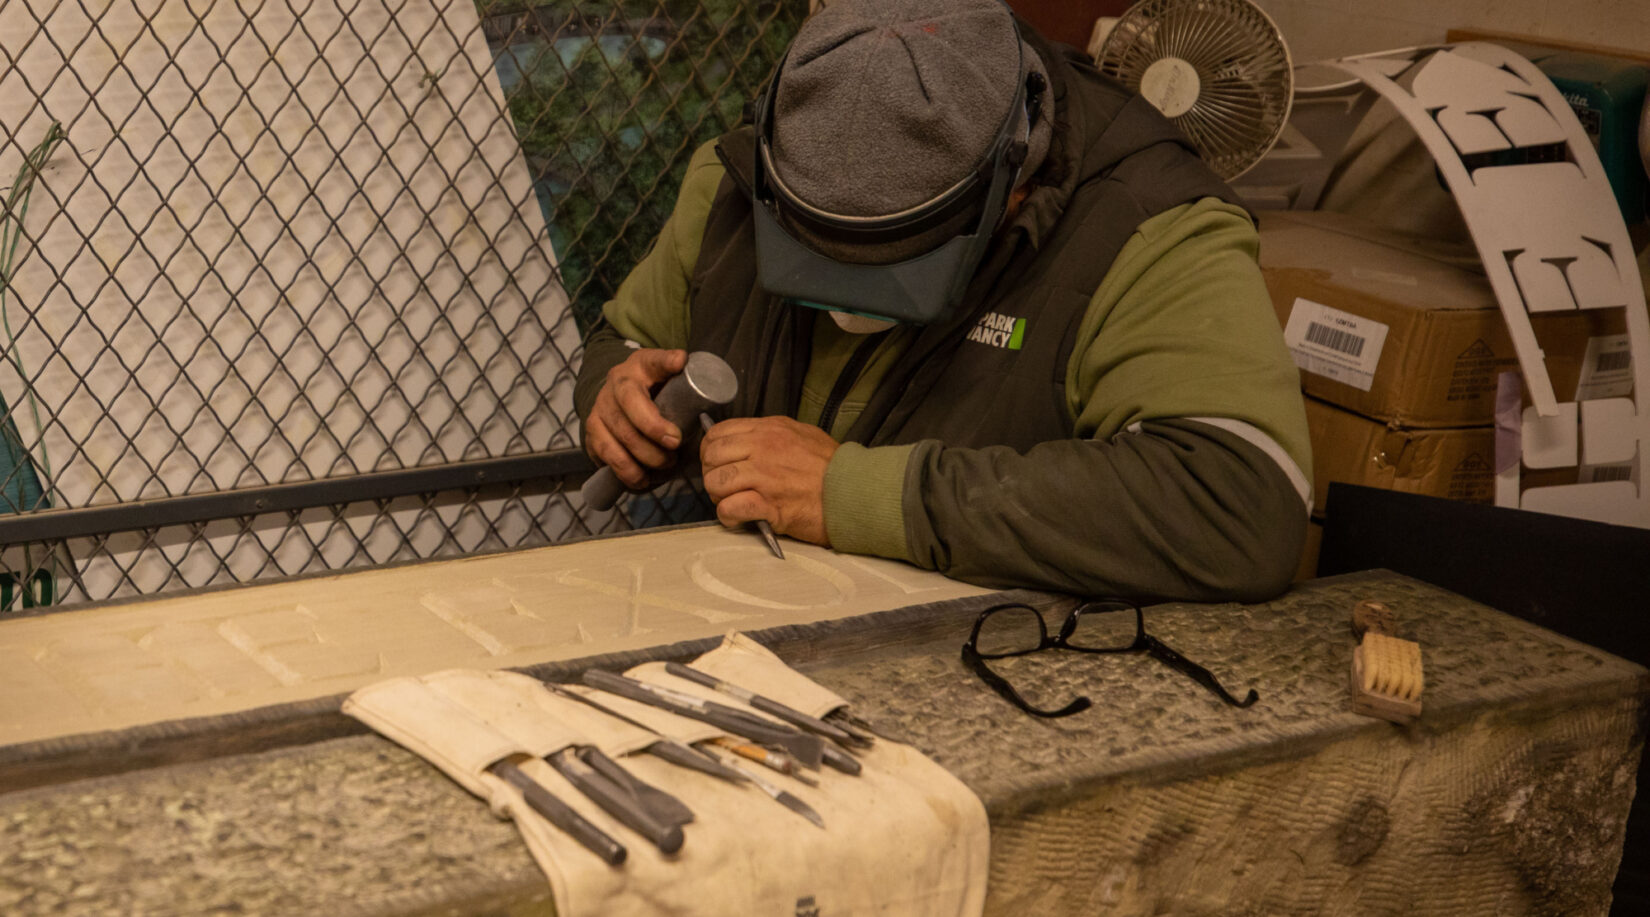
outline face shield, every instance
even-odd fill
[[[755,244],[759,283],[767,292],[814,307],[840,310],[901,323],[928,324],[944,318],[956,307],[990,243],[1026,157],[1029,126],[1035,122],[1044,84],[1040,73],[1021,80],[1004,119],[976,167],[954,185],[924,203],[890,214],[866,217],[832,213],[803,202],[777,174],[772,151],[774,112],[779,77],[777,72],[755,106],[756,149],[754,183]],[[879,264],[875,252],[909,250],[912,242],[923,243],[926,235],[934,243],[919,252]]]

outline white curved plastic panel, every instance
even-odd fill
[[[1632,245],[1599,159],[1570,107],[1545,75],[1521,56],[1491,43],[1466,43],[1447,47],[1409,49],[1324,63],[1355,78],[1397,108],[1427,147],[1456,200],[1508,324],[1532,408],[1505,421],[1521,439],[1517,461],[1509,459],[1498,472],[1497,504],[1650,528],[1650,494],[1643,486],[1650,420],[1644,397],[1650,388],[1650,315]],[[1627,332],[1632,377],[1631,396],[1560,402],[1546,368],[1542,347],[1530,319],[1532,314],[1568,310],[1619,310]],[[1559,486],[1521,488],[1520,467],[1546,469],[1590,466],[1601,463],[1629,463],[1629,479],[1595,480]],[[1363,110],[1357,103],[1346,102],[1346,111]]]

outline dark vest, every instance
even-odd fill
[[[956,446],[1007,445],[1021,452],[1040,442],[1070,437],[1074,427],[1064,396],[1066,370],[1079,322],[1120,249],[1143,221],[1170,208],[1209,196],[1235,201],[1235,196],[1192,152],[1174,126],[1143,100],[1028,35],[1049,62],[1058,116],[1070,125],[1064,154],[1072,158],[1078,181],[1058,221],[1034,249],[1021,229],[1000,233],[954,315],[926,327],[879,385],[846,440],[871,445],[903,444],[931,438]],[[728,171],[714,199],[691,281],[689,349],[721,353],[740,376],[740,390],[728,416],[795,416],[810,355],[814,310],[768,295],[757,282],[750,194],[755,141],[748,126],[724,135],[717,150]]]

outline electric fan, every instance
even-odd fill
[[[1279,31],[1268,15],[1248,0],[1142,0],[1116,19],[1100,19],[1089,48],[1100,71],[1145,97],[1176,124],[1217,174],[1229,181],[1253,166],[1273,145],[1287,122],[1292,102],[1293,75],[1290,55]]]
[[[1647,174],[1650,174],[1650,95],[1647,96],[1640,122],[1639,145],[1641,160]]]

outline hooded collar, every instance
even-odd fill
[[[1055,129],[1041,175],[1055,174],[1061,177],[1057,184],[1035,184],[1007,228],[1021,231],[1033,250],[1040,247],[1059,222],[1077,189],[1085,182],[1102,177],[1127,156],[1155,143],[1173,142],[1192,150],[1176,128],[1140,96],[1121,90],[1116,83],[1100,75],[1087,57],[1072,49],[1051,43],[1022,22],[1022,35],[1044,61],[1050,83],[1048,96],[1054,107]],[[1105,83],[1119,90],[1106,96],[1112,105],[1093,104],[1094,93],[1084,93],[1085,104],[1073,103],[1072,83],[1081,80]]]

